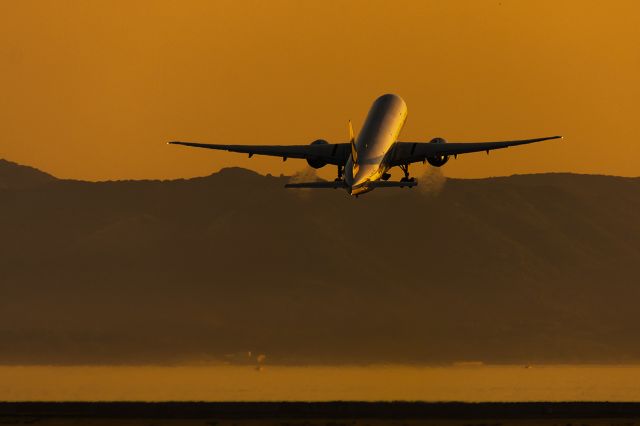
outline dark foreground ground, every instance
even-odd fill
[[[455,403],[365,402],[289,403],[274,402],[254,403],[141,403],[137,402],[89,403],[0,403],[0,424],[91,425],[181,425],[236,426],[242,424],[260,425],[301,426],[327,425],[336,426],[377,425],[464,425],[468,426],[511,425],[608,425],[625,426],[640,425],[640,403],[575,402],[561,403]]]

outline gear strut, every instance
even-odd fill
[[[409,164],[405,164],[399,166],[403,172],[404,173],[404,177],[399,181],[403,182],[412,182],[416,179],[410,177],[409,172]]]

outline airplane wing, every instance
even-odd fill
[[[390,165],[394,166],[407,164],[415,162],[423,161],[428,157],[456,156],[460,154],[487,151],[506,148],[513,146],[528,144],[548,140],[561,138],[561,136],[553,136],[532,139],[492,142],[449,143],[441,139],[437,143],[435,140],[431,142],[397,142],[390,160]]]
[[[281,157],[285,160],[291,158],[309,159],[324,162],[328,164],[339,165],[345,164],[351,152],[350,144],[346,143],[337,144],[321,143],[313,143],[309,145],[232,145],[210,144],[173,141],[168,144],[184,145],[185,146],[227,151],[248,154],[250,158],[254,155],[261,155]]]

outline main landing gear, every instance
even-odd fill
[[[414,182],[415,180],[415,178],[410,177],[409,174],[409,164],[404,164],[406,165],[401,165],[399,166],[403,172],[404,173],[404,177],[400,179],[400,182]]]
[[[342,183],[344,186],[343,174],[344,170],[344,166],[340,165],[338,165],[337,168],[337,178],[333,181]],[[339,186],[335,186],[334,189],[337,189],[338,187]]]

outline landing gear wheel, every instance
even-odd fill
[[[410,177],[409,172],[409,164],[404,164],[406,165],[401,165],[399,166],[403,172],[404,173],[404,177],[399,181],[403,182],[412,182],[416,179]]]

